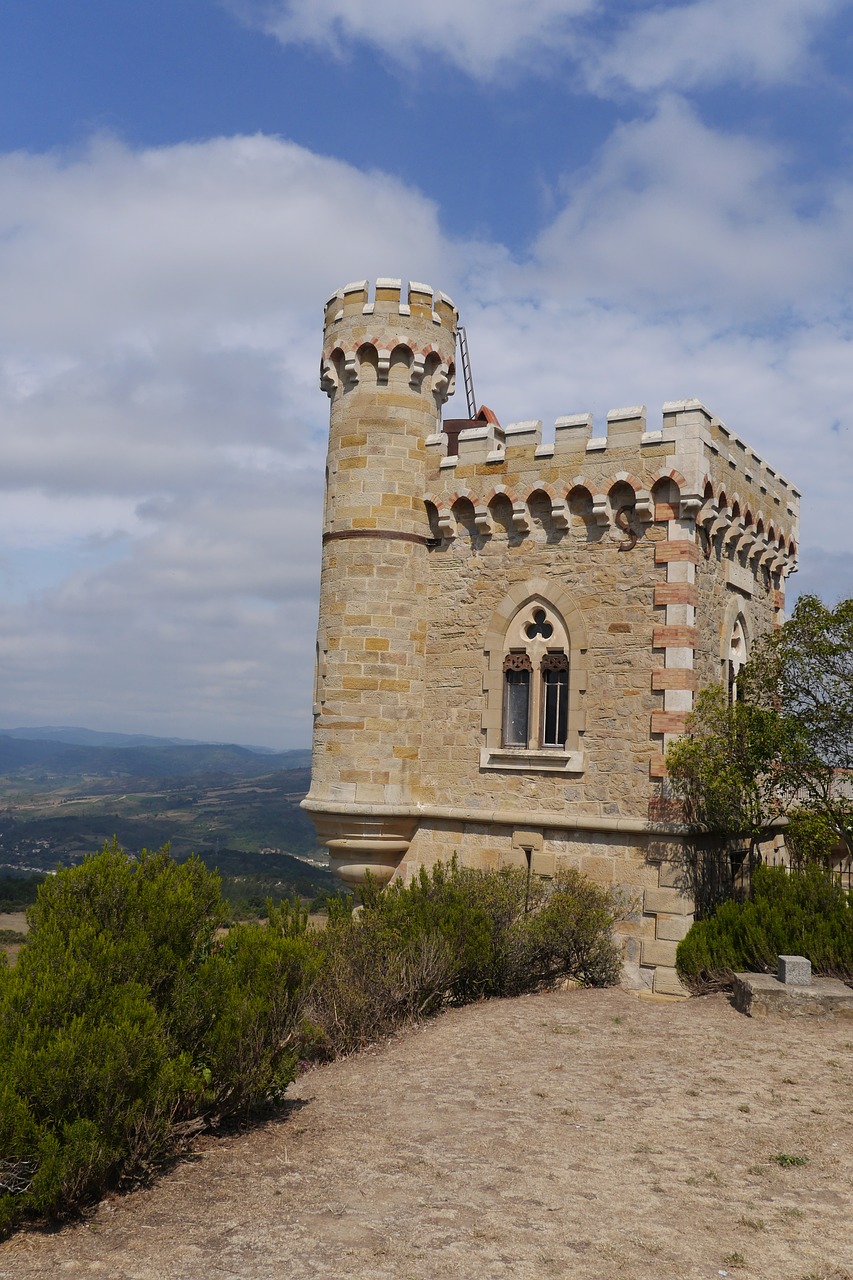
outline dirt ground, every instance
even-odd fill
[[[576,1280],[697,1280],[724,1275],[769,1280],[853,1280],[853,1023],[756,1021],[735,1013],[724,996],[659,1004],[619,991],[564,991],[462,1008],[372,1051],[306,1074],[295,1084],[287,1114],[250,1132],[209,1140],[150,1189],[101,1202],[88,1221],[54,1233],[22,1232],[0,1247],[2,1280],[99,1275],[115,1280],[268,1280],[354,1277],[360,1280],[543,1280],[569,1276]]]
[[[0,913],[0,930],[6,929],[25,934],[28,930],[25,912],[10,912]],[[5,951],[10,964],[14,965],[21,948],[22,943],[11,943],[0,946],[0,950]]]

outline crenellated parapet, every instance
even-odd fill
[[[404,373],[411,389],[429,389],[441,405],[453,394],[455,382],[455,348],[458,312],[450,297],[425,284],[410,281],[405,291],[400,279],[378,278],[371,298],[368,280],[354,282],[335,292],[326,303],[320,378],[321,388],[332,398],[338,390],[350,390],[365,379],[379,386],[387,385],[393,370]]]
[[[665,403],[661,428],[647,431],[644,405],[609,411],[606,434],[596,435],[592,414],[572,415],[556,419],[554,442],[543,445],[541,420],[528,420],[503,427],[493,422],[478,424],[458,434],[457,455],[448,455],[446,435],[436,432],[425,441],[432,460],[425,495],[435,535],[448,539],[464,536],[467,528],[489,537],[504,528],[520,536],[534,531],[534,509],[541,524],[544,503],[551,529],[587,539],[610,532],[620,545],[636,546],[656,520],[677,518],[693,520],[700,535],[701,554],[708,560],[716,548],[747,570],[782,577],[796,570],[800,493],[697,400]]]

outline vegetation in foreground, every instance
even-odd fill
[[[776,972],[779,954],[803,955],[811,960],[815,973],[853,982],[853,893],[844,889],[816,864],[791,874],[783,867],[758,866],[752,874],[750,895],[745,901],[725,901],[706,919],[696,922],[678,947],[676,965],[681,980],[696,995],[730,987],[734,972]]]
[[[841,602],[831,611],[814,596],[803,596],[786,624],[761,639],[738,679],[735,702],[719,685],[701,691],[687,725],[687,735],[669,746],[666,762],[670,787],[694,838],[694,865],[688,869],[700,914],[732,894],[733,885],[725,866],[754,868],[760,859],[760,847],[773,834],[785,830],[791,860],[798,865],[828,861],[834,849],[853,849],[853,599]]]
[[[619,910],[612,897],[573,872],[562,872],[551,885],[528,884],[525,874],[476,872],[450,865],[382,895],[369,885],[361,914],[354,919],[344,899],[331,899],[328,928],[309,930],[306,910],[297,903],[269,904],[268,924],[238,924],[223,939],[216,934],[227,913],[218,877],[195,858],[178,865],[165,850],[131,859],[114,845],[45,881],[28,913],[30,933],[14,971],[0,965],[0,1235],[27,1219],[61,1218],[104,1192],[149,1178],[197,1131],[278,1102],[302,1064],[345,1054],[449,1003],[533,990],[568,977],[587,984],[607,984],[618,977],[619,960],[610,932]]]
[[[831,611],[813,596],[801,597],[789,622],[761,640],[738,679],[736,701],[717,685],[700,692],[685,736],[667,751],[667,769],[672,790],[693,838],[684,867],[684,889],[694,897],[698,919],[678,948],[677,967],[682,980],[695,993],[729,986],[733,971],[774,971],[779,953],[806,955],[818,974],[837,976],[853,984],[853,897],[836,882],[853,849],[853,600],[842,601]],[[766,843],[784,832],[787,868],[760,866]]]

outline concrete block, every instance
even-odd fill
[[[807,986],[811,984],[812,978],[812,969],[811,962],[802,956],[786,955],[779,955],[777,975],[779,981],[785,984]]]
[[[853,991],[838,979],[815,977],[810,985],[785,984],[772,974],[739,973],[734,975],[733,1002],[737,1010],[750,1016],[773,1016],[782,1018],[812,1016],[853,1018]]]

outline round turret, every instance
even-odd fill
[[[427,437],[441,429],[441,407],[453,389],[457,311],[448,297],[413,281],[403,297],[400,280],[379,279],[371,301],[366,280],[338,290],[326,304],[321,382],[331,401],[329,452],[327,459],[311,793],[304,802],[331,854],[334,868],[347,883],[359,883],[367,870],[386,882],[405,853],[416,822],[407,813],[418,801],[418,761],[423,730],[426,627],[423,604],[427,583],[426,558],[430,532],[424,500]]]

